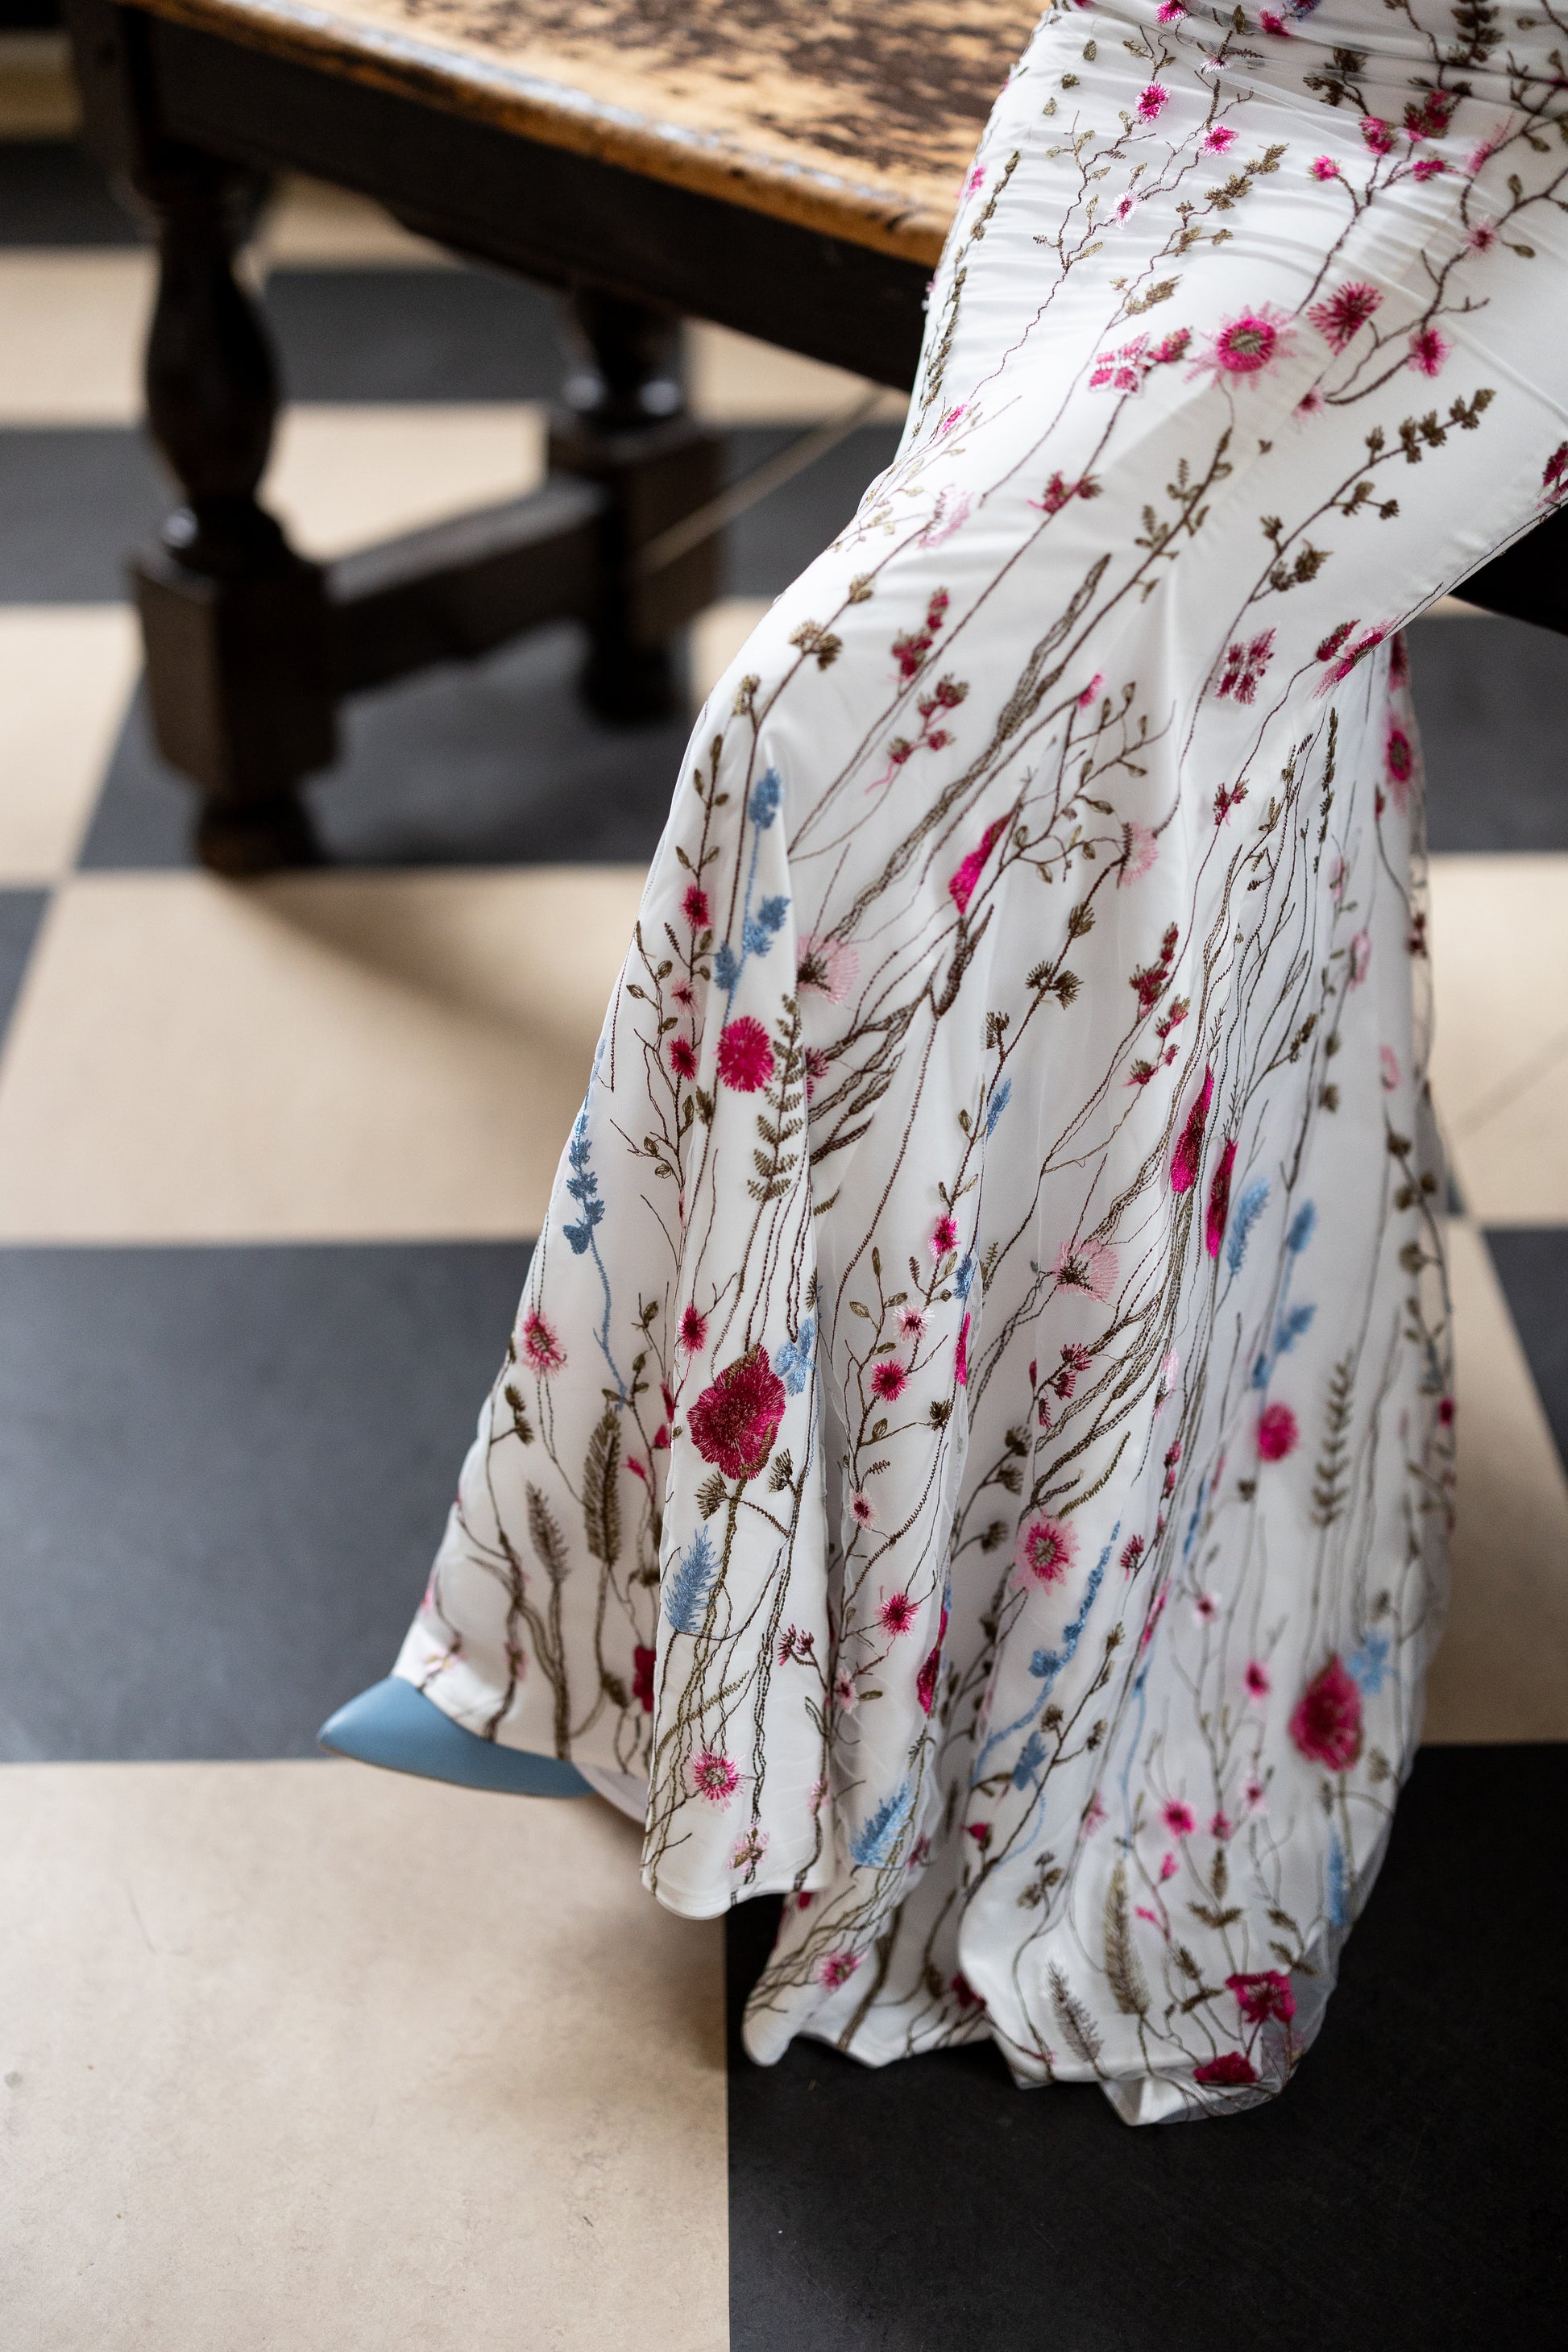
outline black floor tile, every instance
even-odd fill
[[[99,247],[136,245],[147,241],[147,228],[115,196],[100,169],[75,142],[60,141],[0,141],[0,247],[79,246]]]
[[[530,1252],[524,1244],[411,1246],[0,1250],[0,1581],[6,1638],[0,1647],[0,1759],[303,1756],[328,1711],[387,1670],[421,1591],[481,1401],[501,1356]]]
[[[729,532],[726,579],[728,593],[773,596],[781,593],[850,520],[870,480],[891,462],[900,436],[898,426],[860,427],[804,472],[740,519]],[[736,429],[731,440],[730,474],[732,480],[749,472],[810,428],[795,425],[777,428],[751,426]]]
[[[317,402],[493,401],[552,398],[559,391],[567,365],[556,299],[529,283],[475,268],[278,269],[268,279],[264,309],[277,341],[286,397]]]
[[[125,566],[130,552],[153,537],[173,501],[166,477],[139,430],[132,427],[0,429],[0,603],[79,603],[118,601],[127,594]]]
[[[343,758],[307,792],[329,858],[353,866],[647,861],[668,811],[689,729],[684,717],[637,729],[614,727],[588,713],[574,690],[584,648],[579,632],[566,625],[545,630],[473,666],[450,665],[357,699],[344,712]],[[81,864],[92,868],[154,868],[188,865],[193,791],[161,762],[151,743],[143,698],[139,695],[126,720],[82,854]]]
[[[1565,1467],[1568,1464],[1568,1227],[1491,1229],[1484,1236]]]
[[[0,1042],[3,1038],[23,978],[48,895],[39,890],[0,888]]]
[[[1426,1750],[1405,1796],[1384,1874],[1351,1944],[1321,2036],[1283,2100],[1243,2116],[1165,2129],[1129,2130],[1092,2087],[1016,2092],[990,2048],[908,2061],[878,2073],[804,2042],[773,2070],[752,2068],[732,2046],[729,2090],[732,2352],[1032,2352],[1040,2346],[1077,2352],[1320,2352],[1326,2345],[1421,2352],[1438,2345],[1544,2341],[1568,2278],[1560,2214],[1568,2176],[1562,2066],[1544,2021],[1543,1904],[1568,1863],[1568,1747]],[[763,1960],[773,1906],[755,1904],[730,1917],[731,2014]]]
[[[1489,617],[1426,619],[1409,632],[1414,689],[1427,780],[1427,816],[1430,847],[1436,852],[1558,851],[1568,844],[1568,639],[1522,622]]]

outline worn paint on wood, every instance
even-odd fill
[[[1038,11],[1031,0],[140,0],[154,13],[512,129],[523,134],[894,254],[934,264],[954,209],[963,171],[1010,63],[1024,48]]]

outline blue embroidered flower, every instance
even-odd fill
[[[699,1528],[688,1548],[666,1578],[662,1596],[663,1613],[673,1631],[692,1636],[700,1633],[717,1576],[719,1561],[706,1528]]]
[[[850,1840],[850,1854],[856,1864],[864,1867],[881,1867],[889,1858],[900,1835],[912,1810],[915,1793],[913,1780],[908,1778],[879,1805]]]
[[[1345,1661],[1346,1670],[1360,1691],[1365,1696],[1375,1696],[1381,1692],[1389,1663],[1391,1644],[1389,1635],[1375,1632],[1368,1635]]]
[[[1247,1187],[1236,1205],[1226,1244],[1226,1262],[1230,1274],[1234,1276],[1239,1274],[1250,1234],[1268,1201],[1269,1187],[1268,1180],[1257,1179]]]
[[[797,1394],[804,1390],[810,1369],[815,1334],[815,1318],[808,1317],[801,1325],[796,1338],[782,1344],[774,1353],[773,1369],[789,1393]]]
[[[1287,1235],[1287,1248],[1293,1255],[1299,1255],[1306,1248],[1315,1228],[1316,1219],[1315,1204],[1306,1201],[1298,1211],[1292,1221]]]
[[[724,941],[718,947],[713,959],[713,976],[717,986],[727,992],[732,992],[739,976],[739,963],[728,941]]]
[[[963,1301],[968,1298],[976,1271],[976,1260],[971,1252],[962,1259],[952,1276],[952,1287],[957,1297]]]
[[[984,1130],[987,1139],[992,1135],[1000,1118],[1010,1101],[1012,1091],[1012,1079],[1006,1076],[993,1092],[986,1114]]]
[[[760,831],[771,827],[778,810],[782,795],[782,783],[776,771],[770,767],[753,787],[749,806],[752,820]]]

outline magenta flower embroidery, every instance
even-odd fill
[[[1019,1567],[1040,1584],[1061,1582],[1074,1563],[1077,1552],[1077,1535],[1068,1524],[1043,1513],[1026,1522],[1018,1536],[1016,1557]]]
[[[1542,497],[1552,501],[1560,499],[1568,488],[1568,441],[1564,441],[1548,458],[1542,470]]]
[[[895,1402],[907,1385],[908,1374],[905,1367],[893,1359],[884,1359],[873,1370],[870,1386],[874,1394],[883,1402]]]
[[[721,1032],[718,1055],[718,1070],[721,1080],[738,1092],[752,1093],[764,1087],[774,1073],[774,1052],[763,1024],[748,1014],[729,1022]]]
[[[1226,648],[1223,660],[1221,679],[1215,690],[1219,698],[1234,698],[1237,702],[1249,706],[1255,700],[1257,690],[1272,655],[1275,633],[1271,628],[1247,642],[1235,642]]]
[[[1122,887],[1145,875],[1156,862],[1158,855],[1158,839],[1152,829],[1140,820],[1131,819],[1122,822],[1122,852],[1117,877],[1117,887]]]
[[[968,1374],[967,1344],[972,1319],[967,1313],[963,1318],[955,1346],[954,1365],[955,1379],[958,1385],[966,1387]]]
[[[884,1633],[891,1639],[899,1638],[911,1630],[917,1622],[918,1612],[915,1603],[906,1592],[900,1591],[890,1594],[883,1600],[879,1612],[879,1621]]]
[[[965,856],[948,884],[949,893],[961,916],[965,912],[987,858],[1005,828],[1005,820],[995,820],[987,827],[979,845]]]
[[[1362,1700],[1360,1691],[1336,1653],[1306,1688],[1289,1719],[1289,1729],[1293,1743],[1304,1757],[1335,1772],[1349,1769],[1358,1761],[1362,1748]]]
[[[1453,347],[1434,325],[1427,325],[1411,338],[1407,363],[1414,370],[1430,378],[1437,375]]]
[[[1231,1181],[1237,1151],[1237,1142],[1227,1138],[1211,1182],[1205,1216],[1205,1251],[1211,1259],[1218,1259],[1228,1219]]]
[[[567,1360],[565,1351],[555,1330],[541,1311],[531,1308],[525,1316],[521,1327],[522,1356],[532,1370],[542,1376],[549,1377],[563,1368]]]
[[[836,1990],[847,1982],[860,1966],[860,1955],[849,1950],[841,1950],[823,1955],[816,1964],[816,1974],[818,1982],[830,1990]]]
[[[1170,1178],[1173,1191],[1180,1196],[1190,1191],[1196,1181],[1205,1124],[1214,1092],[1214,1076],[1212,1066],[1205,1066],[1203,1085],[1190,1110],[1172,1158]]]
[[[689,1353],[694,1353],[700,1349],[706,1339],[707,1319],[693,1303],[688,1303],[680,1315],[678,1338],[679,1346]]]
[[[1259,1454],[1266,1462],[1278,1462],[1287,1457],[1299,1443],[1299,1428],[1295,1414],[1289,1406],[1281,1402],[1274,1402],[1266,1407],[1259,1418],[1257,1435]]]
[[[949,1616],[945,1597],[936,1640],[919,1670],[916,1680],[917,1700],[926,1717],[931,1715],[938,1685],[942,1651]]]
[[[1275,2020],[1287,2024],[1295,2015],[1296,2004],[1288,1974],[1278,1969],[1259,1972],[1230,1974],[1226,1979],[1226,1988],[1236,1996],[1244,2022],[1254,2025]]]
[[[689,1079],[695,1076],[698,1065],[695,1048],[689,1039],[678,1035],[669,1041],[668,1056],[671,1068],[677,1076],[684,1079]]]
[[[1390,722],[1385,740],[1384,765],[1390,793],[1401,814],[1408,809],[1415,770],[1415,754],[1409,736],[1396,722]]]
[[[1392,152],[1395,143],[1395,134],[1391,125],[1384,119],[1370,115],[1361,119],[1360,128],[1363,141],[1373,155],[1383,156]]]
[[[1268,1696],[1271,1690],[1271,1679],[1267,1665],[1260,1660],[1251,1660],[1247,1665],[1244,1675],[1244,1684],[1249,1697],[1256,1701],[1260,1701]]]
[[[694,880],[687,888],[682,902],[683,911],[693,930],[700,931],[709,925],[710,918],[710,904],[707,893]]]
[[[1233,127],[1224,123],[1215,123],[1206,133],[1202,143],[1204,152],[1214,153],[1224,153],[1234,144],[1237,135]]]
[[[1195,1828],[1195,1818],[1191,1808],[1184,1801],[1173,1799],[1163,1807],[1162,1818],[1169,1833],[1179,1840],[1190,1836]]]
[[[1336,354],[1342,352],[1381,305],[1382,296],[1376,289],[1363,281],[1348,281],[1337,289],[1331,295],[1308,308],[1306,315],[1329,343]]]
[[[1245,2087],[1257,2082],[1256,2071],[1250,2061],[1240,2051],[1226,2051],[1195,2066],[1194,2073],[1194,2082],[1206,2086],[1228,2088]]]
[[[1216,382],[1247,378],[1266,372],[1292,354],[1293,332],[1288,316],[1272,304],[1267,303],[1226,320],[1210,339],[1207,351],[1191,373],[1194,375],[1210,373]]]
[[[737,1767],[719,1750],[704,1748],[693,1759],[689,1768],[691,1791],[720,1809],[729,1804],[739,1784],[740,1776]]]
[[[651,1713],[654,1706],[654,1674],[656,1663],[656,1651],[650,1647],[634,1646],[632,1696],[646,1713]]]
[[[700,1454],[729,1477],[749,1477],[762,1469],[770,1456],[785,1408],[786,1393],[783,1381],[773,1370],[760,1344],[722,1370],[691,1406],[688,1419],[689,1433]]]
[[[1315,180],[1323,183],[1338,179],[1342,176],[1339,164],[1329,155],[1320,155],[1313,159],[1309,168],[1311,175]]]

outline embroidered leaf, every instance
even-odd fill
[[[618,1410],[608,1406],[590,1436],[584,1466],[584,1504],[586,1542],[590,1554],[607,1566],[613,1565],[619,1553],[621,1539],[620,1515],[616,1483],[620,1458]]]
[[[700,1528],[666,1579],[662,1598],[663,1613],[674,1632],[694,1636],[700,1632],[718,1577],[719,1560],[706,1528]]]
[[[535,1551],[552,1579],[558,1581],[567,1575],[570,1563],[563,1536],[545,1498],[537,1487],[530,1483],[526,1489],[527,1517],[530,1538]]]
[[[1133,1945],[1129,1910],[1125,1863],[1118,1858],[1107,1894],[1104,1926],[1106,1974],[1118,2008],[1123,2014],[1145,2015],[1151,1999]]]
[[[1048,1972],[1053,2002],[1063,2037],[1068,2048],[1082,2063],[1098,2073],[1100,2040],[1089,2013],[1071,1990],[1059,1967],[1053,1963]]]

